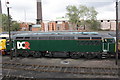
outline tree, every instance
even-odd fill
[[[70,5],[66,7],[67,11],[66,15],[68,16],[70,24],[71,22],[72,24],[72,26],[76,28],[74,29],[77,29],[77,27],[82,26],[86,29],[89,30],[89,29],[96,30],[100,27],[98,27],[99,25],[99,21],[98,23],[96,19],[98,19],[96,17],[98,13],[95,9],[94,7],[88,7],[81,5],[79,5],[78,9],[77,7],[73,5]]]
[[[76,6],[74,6],[68,5],[70,6],[66,6],[68,7],[66,8],[68,12],[67,15],[69,19],[69,23],[70,21],[72,25],[73,26],[74,26],[75,27],[77,24],[79,20],[79,11]],[[74,27],[72,27],[72,30],[73,28]]]
[[[0,16],[2,20],[2,31],[8,31],[8,16],[5,14],[0,14],[3,16]],[[11,31],[15,31],[19,30],[19,23],[16,22],[18,21],[12,21],[11,15],[10,17],[10,22],[11,26],[10,24]]]
[[[1,14],[2,24],[2,31],[8,31],[8,27],[7,29],[8,23],[8,18],[6,14]]]
[[[17,31],[21,28],[19,28],[20,25],[21,24],[16,21],[12,21],[12,24],[11,31]]]

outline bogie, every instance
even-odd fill
[[[49,57],[53,57],[53,56],[52,52],[47,52],[43,54],[45,55],[43,56]]]
[[[78,52],[71,52],[70,55],[71,58],[75,59],[79,59],[82,55],[82,53]]]
[[[84,54],[84,57],[88,59],[92,59],[96,57],[96,54],[94,53],[88,52]]]
[[[36,51],[33,53],[33,57],[38,58],[42,57],[42,53],[38,51]]]
[[[27,51],[22,51],[21,55],[24,57],[28,57],[29,56],[29,52]]]

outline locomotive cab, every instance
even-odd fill
[[[115,42],[114,38],[104,38],[103,41],[103,52],[115,52],[115,44],[114,46]],[[113,49],[113,47],[114,47],[114,48]]]

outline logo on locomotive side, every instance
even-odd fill
[[[30,47],[30,43],[28,42],[17,42],[17,49],[30,49],[29,45]]]

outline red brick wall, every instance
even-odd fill
[[[65,30],[69,30],[69,26],[68,22],[62,22],[63,26],[64,31]]]
[[[48,27],[48,31],[56,31],[56,22],[50,22]]]
[[[43,22],[41,24],[41,31],[45,31],[45,26]]]
[[[21,23],[20,26],[20,31],[29,31],[29,25],[25,23]]]
[[[32,31],[40,31],[40,28],[32,28]]]
[[[119,33],[120,31],[120,21],[119,23]]]

